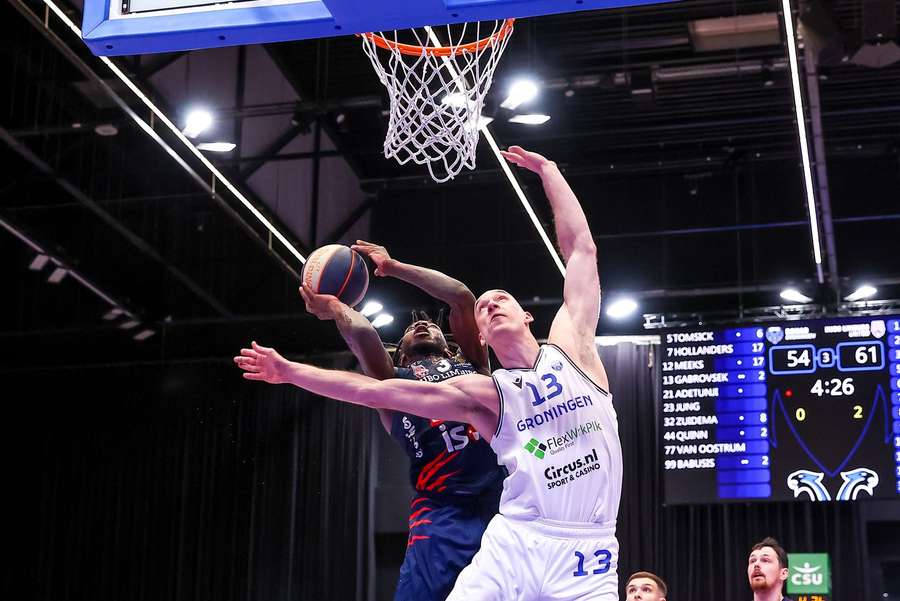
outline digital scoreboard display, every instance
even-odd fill
[[[661,361],[660,438],[666,503],[673,504],[761,500],[858,500],[871,497],[900,499],[900,315],[824,319],[677,331],[662,334]]]

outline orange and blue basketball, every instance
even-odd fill
[[[301,275],[302,285],[309,286],[314,293],[334,295],[348,306],[356,306],[363,298],[367,289],[369,278],[367,266],[359,253],[344,245],[330,244],[315,250],[308,258]]]

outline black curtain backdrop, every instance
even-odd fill
[[[6,500],[18,503],[8,514],[10,532],[21,535],[21,544],[10,544],[17,557],[5,566],[13,571],[15,599],[50,601],[150,601],[363,600],[374,596],[371,448],[373,412],[313,397],[289,387],[244,382],[229,361],[201,361],[192,363],[115,365],[45,371],[21,370],[4,373]],[[630,572],[645,569],[661,574],[670,584],[670,601],[749,600],[745,568],[750,545],[768,535],[776,536],[790,552],[828,551],[833,563],[833,600],[863,600],[865,552],[860,509],[857,504],[769,503],[664,507],[657,449],[657,360],[653,346],[627,343],[601,348],[618,413],[625,463],[623,498],[619,518],[621,584]],[[349,357],[333,359],[333,367],[349,367]]]
[[[659,460],[657,406],[659,395],[657,346],[621,343],[613,347],[600,347],[600,353],[608,372],[618,418],[624,458],[623,494],[618,521],[618,535],[620,543],[620,582],[623,586],[629,574],[643,569],[659,574],[669,585],[668,601],[747,600],[753,598],[746,577],[747,558],[753,544],[768,536],[775,536],[789,552],[829,552],[832,564],[832,600],[856,601],[866,600],[864,579],[865,569],[864,525],[859,505],[854,503],[771,502],[681,506],[663,506],[662,472]]]
[[[364,598],[370,570],[369,447],[371,414],[366,410],[317,398],[291,387],[244,381],[230,361],[171,365],[111,366],[18,374],[28,382],[27,395],[16,402],[12,421],[19,429],[20,458],[28,462],[25,507],[16,514],[31,549],[15,577],[27,579],[14,598],[65,601],[71,600],[124,601],[334,600]]]

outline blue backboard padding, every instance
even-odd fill
[[[83,39],[96,55],[122,55],[177,51],[226,46],[295,40],[441,24],[521,17],[659,3],[660,0],[339,0],[329,0],[277,5],[224,8],[220,5],[203,10],[163,15],[144,13],[137,17],[116,19],[109,19],[110,0],[84,0]]]

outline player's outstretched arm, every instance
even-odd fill
[[[384,246],[360,240],[352,248],[367,255],[376,266],[375,275],[393,277],[401,280],[419,288],[434,298],[445,303],[450,307],[449,322],[454,339],[467,359],[482,373],[489,373],[487,348],[479,343],[478,332],[474,317],[474,309],[475,297],[469,288],[461,282],[439,271],[399,261],[391,257]]]
[[[443,419],[471,423],[482,433],[493,432],[498,420],[499,402],[492,378],[476,374],[462,376],[443,383],[431,383],[396,378],[382,381],[354,372],[328,370],[286,360],[275,349],[264,347],[253,342],[250,348],[243,348],[233,361],[244,371],[243,378],[271,383],[288,383],[325,397],[375,409],[389,409],[433,419]]]
[[[390,356],[384,347],[379,335],[369,320],[334,296],[314,293],[310,286],[301,286],[300,294],[304,301],[307,310],[321,320],[330,320],[334,321],[342,337],[359,362],[363,373],[378,380],[382,380],[394,377],[394,367]],[[378,409],[380,420],[387,431],[391,431],[393,416],[389,410]]]
[[[566,350],[599,385],[608,388],[607,376],[594,346],[594,339],[599,318],[600,300],[600,290],[597,263],[597,250],[586,218],[579,201],[554,162],[541,155],[513,145],[503,154],[510,162],[537,173],[540,177],[553,212],[558,243],[566,265],[564,292],[564,303],[553,322],[549,338],[551,342]]]

